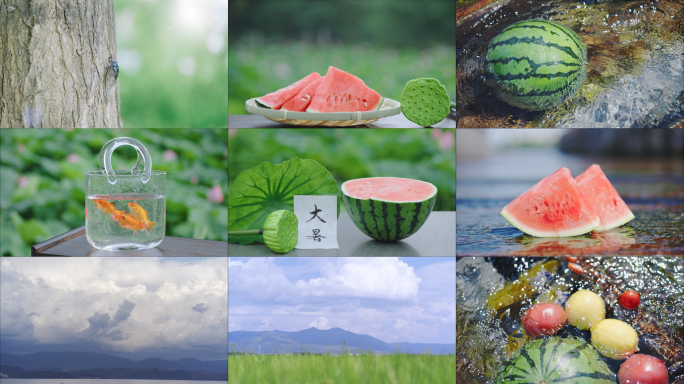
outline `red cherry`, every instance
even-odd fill
[[[537,338],[543,335],[554,335],[564,326],[567,320],[567,316],[561,305],[554,303],[538,303],[526,310],[521,317],[521,321],[527,335],[534,338]]]
[[[664,362],[653,356],[641,354],[635,354],[628,358],[620,367],[618,374],[619,384],[667,384],[669,380],[669,375]]]
[[[640,297],[638,293],[632,290],[628,290],[621,295],[619,299],[619,303],[626,309],[633,309],[637,308],[640,302]]]

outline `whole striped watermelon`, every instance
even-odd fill
[[[432,183],[410,179],[390,177],[375,177],[350,180],[341,185],[341,194],[346,210],[354,224],[367,236],[380,241],[397,241],[408,237],[418,231],[427,219],[433,208],[436,198],[437,189]]]
[[[586,47],[580,38],[571,30],[559,24],[544,20],[529,20],[516,23],[506,28],[489,43],[484,65],[485,83],[496,90],[497,97],[511,105],[531,110],[545,110],[553,107],[574,94],[586,76]]]
[[[578,338],[570,338],[550,337],[548,338],[536,339],[517,351],[507,363],[501,367],[495,379],[494,384],[556,384],[616,384],[616,376],[601,358],[596,350],[589,344]]]

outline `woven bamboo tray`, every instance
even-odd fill
[[[346,112],[324,113],[297,112],[278,110],[273,110],[266,108],[260,107],[255,103],[255,97],[246,101],[245,106],[246,110],[251,113],[263,116],[273,121],[288,125],[305,126],[346,127],[357,126],[374,122],[382,118],[400,114],[400,103],[392,99],[384,98],[381,106],[378,110],[366,112]]]

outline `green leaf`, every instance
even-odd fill
[[[40,181],[40,177],[32,175],[27,177],[27,181],[28,180],[27,184],[19,188],[15,189],[15,190],[12,196],[12,201],[15,202],[23,200],[34,196],[37,192]]]
[[[274,211],[286,209],[294,212],[294,195],[338,195],[337,182],[327,169],[314,160],[302,160],[296,157],[279,164],[265,162],[254,168],[241,172],[231,185],[228,198],[228,230],[233,231],[253,229],[262,229],[268,215]],[[255,241],[263,242],[263,237],[258,235],[228,237],[228,241],[249,244]],[[339,217],[340,207],[338,199],[337,211]]]
[[[48,228],[39,221],[34,219],[32,219],[25,222],[18,227],[18,231],[25,242],[29,244],[38,242],[46,240],[49,236],[50,232]]]

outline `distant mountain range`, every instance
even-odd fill
[[[152,358],[139,361],[93,352],[38,352],[27,354],[16,355],[5,353],[0,353],[0,374],[13,378],[96,378],[182,380],[227,380],[227,360],[203,361],[190,358],[175,361]]]
[[[428,351],[432,354],[443,354],[450,353],[455,354],[455,344],[387,343],[371,336],[358,334],[338,328],[333,328],[326,330],[320,330],[312,327],[308,329],[296,332],[270,331],[236,331],[228,333],[229,345],[229,352],[258,352],[260,347],[261,353],[289,353],[296,352],[325,353],[338,353],[344,350],[354,353],[363,353],[369,351],[375,353],[392,353],[396,352],[418,354]]]

